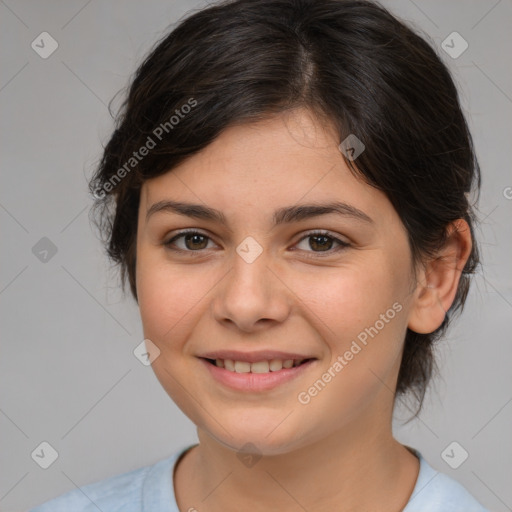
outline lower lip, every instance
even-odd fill
[[[230,371],[210,363],[204,359],[200,360],[207,368],[213,378],[222,384],[232,389],[250,392],[257,392],[270,390],[297,377],[307,370],[316,360],[311,360],[298,366],[273,372],[263,373],[239,373]]]

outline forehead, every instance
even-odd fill
[[[212,143],[165,174],[144,183],[141,194],[141,210],[144,214],[154,203],[171,199],[207,204],[212,207],[223,211],[227,217],[239,214],[241,208],[246,211],[251,208],[254,215],[270,215],[279,207],[302,203],[321,203],[342,201],[366,212],[368,216],[386,218],[385,212],[393,208],[384,194],[365,183],[351,172],[339,148],[338,136],[332,127],[316,118],[309,111],[299,110],[274,116],[265,120],[227,127]]]

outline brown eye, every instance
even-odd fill
[[[303,251],[316,253],[327,253],[329,255],[344,249],[350,246],[350,244],[341,240],[338,238],[328,233],[322,232],[312,232],[302,238],[297,245],[298,246],[302,243],[304,247],[298,247]],[[307,244],[305,240],[309,240]],[[321,254],[317,256],[322,256]]]
[[[184,232],[180,233],[168,241],[163,244],[170,249],[179,250],[189,252],[199,251],[206,248],[210,239],[208,236],[199,232],[191,231],[189,232]],[[176,243],[180,239],[180,244]]]
[[[309,236],[310,241],[309,245],[312,249],[317,250],[323,251],[328,250],[332,247],[333,243],[333,238],[323,235]]]
[[[207,237],[200,234],[188,234],[184,236],[185,244],[187,248],[193,250],[202,249],[207,246]],[[206,240],[206,245],[205,243]]]

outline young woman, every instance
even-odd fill
[[[451,75],[428,44],[378,4],[362,1],[325,0],[238,0],[215,4],[187,18],[155,47],[136,73],[117,125],[91,185],[110,256],[118,262],[140,307],[148,359],[166,392],[197,426],[199,442],[155,464],[78,489],[37,508],[33,512],[86,511],[214,512],[231,510],[278,511],[480,512],[485,510],[460,484],[431,468],[419,452],[394,440],[391,427],[395,397],[411,392],[420,407],[434,364],[432,345],[445,331],[451,314],[463,306],[478,256],[468,195],[479,186],[479,169]]]

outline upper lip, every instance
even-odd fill
[[[267,360],[271,360],[275,359],[282,360],[288,360],[292,359],[294,360],[315,359],[313,356],[296,353],[290,353],[272,350],[265,350],[250,352],[244,352],[232,350],[221,350],[217,351],[209,352],[198,356],[198,357],[208,359],[217,359],[249,362],[252,363]]]

